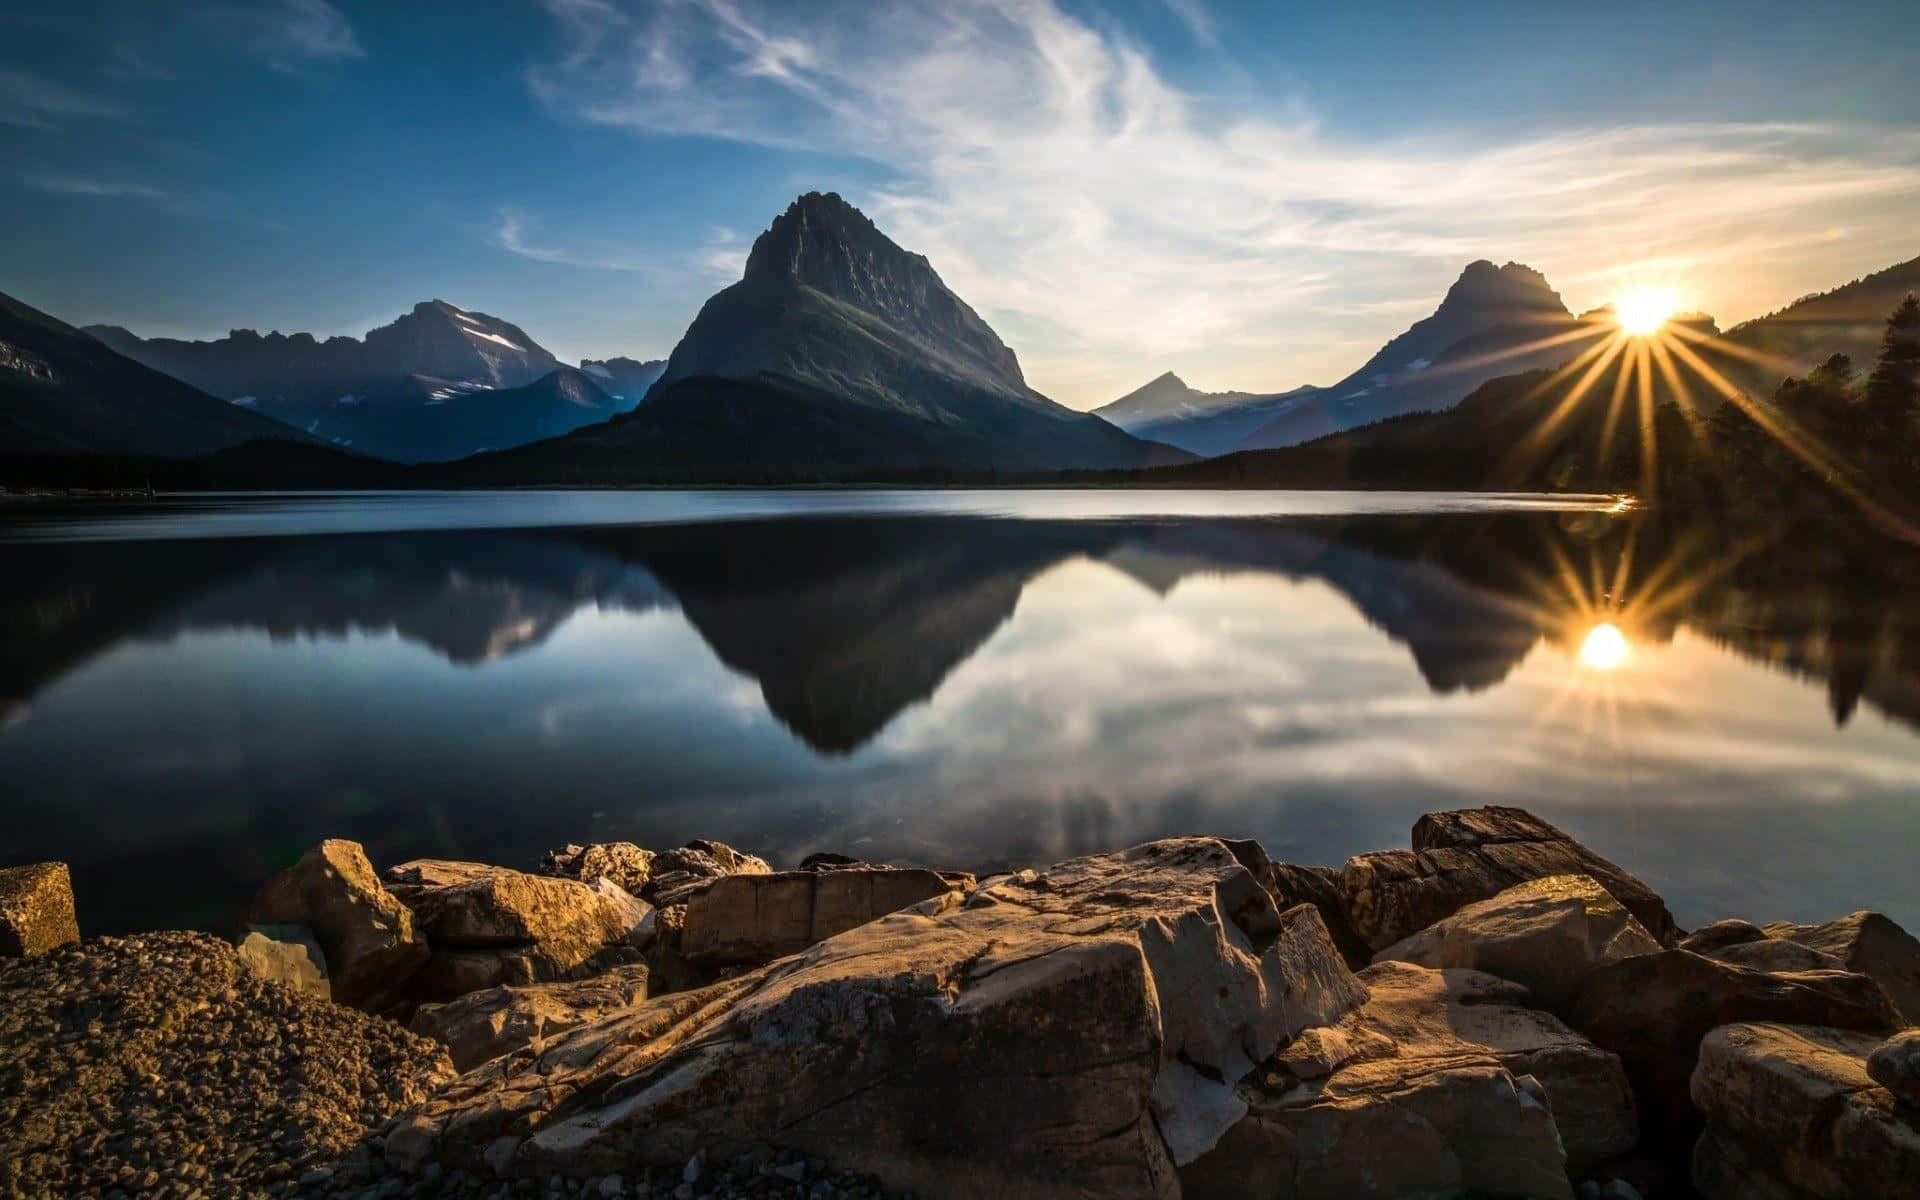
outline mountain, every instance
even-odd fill
[[[1410,412],[1440,410],[1457,402],[1487,380],[1528,370],[1552,367],[1569,360],[1610,332],[1611,326],[1593,314],[1576,319],[1538,271],[1512,261],[1501,267],[1482,259],[1467,266],[1434,312],[1391,340],[1354,373],[1330,387],[1294,396],[1238,444],[1241,450],[1292,445]]]
[[[1724,336],[1727,342],[1760,358],[1760,362],[1743,355],[1731,368],[1735,381],[1761,395],[1769,395],[1782,378],[1801,375],[1837,352],[1849,355],[1857,371],[1870,370],[1878,352],[1889,314],[1910,292],[1920,292],[1920,258],[1914,258],[1832,290],[1804,297],[1781,310],[1731,328]]]
[[[1247,435],[1267,421],[1286,401],[1319,390],[1309,385],[1285,393],[1203,392],[1193,388],[1169,371],[1131,393],[1092,411],[1135,436],[1175,446],[1206,457],[1233,450]]]
[[[362,453],[406,461],[456,457],[552,435],[610,415],[611,403],[584,406],[587,418],[555,428],[550,418],[573,410],[534,407],[517,426],[512,411],[483,400],[471,412],[468,402],[478,395],[523,389],[560,368],[558,361],[516,325],[439,300],[419,302],[409,313],[359,339],[237,330],[214,342],[141,338],[118,326],[89,326],[86,332],[128,357],[234,403],[271,416],[333,444]]]
[[[517,387],[463,391],[444,396],[432,395],[419,404],[390,399],[335,406],[334,411],[309,422],[315,433],[338,431],[339,444],[413,462],[449,461],[489,450],[509,448],[602,422],[631,408],[602,389],[593,376],[571,367],[560,366],[530,383]]]
[[[592,378],[597,385],[621,404],[621,411],[629,411],[643,399],[646,392],[665,371],[666,360],[639,361],[626,357],[615,357],[603,360],[581,360],[580,369]]]
[[[181,457],[204,455],[260,439],[308,440],[280,422],[233,405],[121,355],[86,334],[12,298],[0,294],[0,450],[9,455],[131,455]]]
[[[467,477],[477,480],[542,479],[609,482],[680,479],[837,479],[1127,465],[1183,460],[1184,454],[1135,439],[1104,420],[1057,405],[1027,386],[1015,355],[965,302],[948,289],[926,259],[900,248],[838,195],[810,193],[797,199],[754,243],[742,279],[708,299],[639,409],[602,426],[476,462]]]

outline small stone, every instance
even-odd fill
[[[600,1195],[604,1197],[618,1197],[624,1190],[624,1181],[622,1176],[617,1174],[605,1177],[600,1183],[598,1190]]]
[[[686,1162],[681,1177],[684,1183],[690,1184],[697,1181],[700,1177],[703,1169],[702,1154],[697,1153]]]
[[[772,1168],[773,1173],[792,1181],[800,1181],[806,1176],[807,1172],[806,1164],[799,1162],[780,1164]]]

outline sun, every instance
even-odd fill
[[[1660,331],[1680,307],[1680,301],[1672,289],[1661,287],[1640,287],[1626,291],[1615,299],[1613,305],[1617,321],[1624,332],[1635,337],[1647,337]]]
[[[1609,671],[1621,666],[1629,656],[1630,648],[1627,638],[1617,626],[1610,622],[1604,622],[1594,626],[1587,634],[1580,647],[1578,657],[1582,665],[1594,670]]]

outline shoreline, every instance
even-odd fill
[[[525,869],[424,859],[376,871],[356,842],[326,841],[260,887],[233,944],[205,934],[156,933],[81,941],[64,866],[0,869],[0,956],[0,1075],[0,1192],[80,1189],[129,1195],[945,1196],[1106,1194],[1346,1196],[1456,1189],[1547,1196],[1740,1196],[1805,1174],[1778,1153],[1794,1120],[1851,1120],[1878,1139],[1821,1163],[1835,1197],[1874,1194],[1920,1162],[1920,942],[1879,914],[1857,913],[1816,927],[1724,921],[1687,933],[1643,882],[1522,809],[1428,813],[1405,848],[1358,855],[1338,869],[1275,862],[1254,842],[1190,836],[989,878],[815,855],[790,872],[716,841],[653,852],[624,842],[559,848]],[[1738,1099],[1759,1085],[1774,1089],[1764,1111]]]

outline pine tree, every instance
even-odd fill
[[[1890,316],[1876,366],[1866,384],[1866,400],[1869,411],[1883,430],[1891,434],[1912,436],[1912,425],[1916,412],[1920,412],[1920,299],[1910,293]]]

